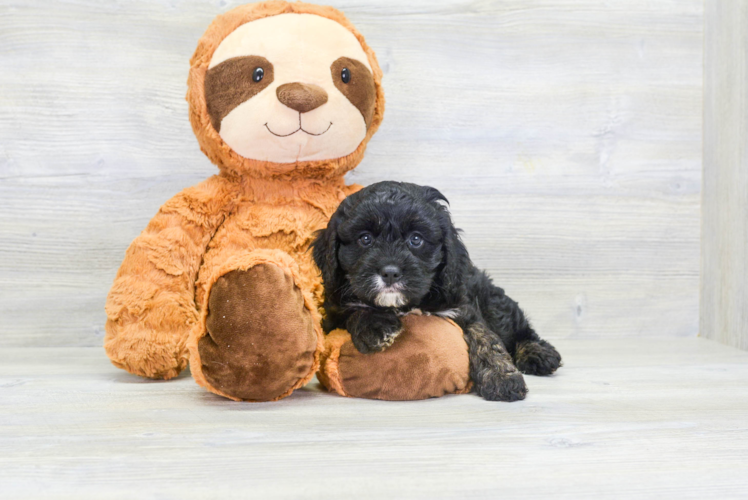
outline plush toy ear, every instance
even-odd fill
[[[317,232],[315,240],[311,245],[313,250],[313,258],[321,273],[324,282],[325,292],[327,296],[334,290],[338,288],[337,284],[342,278],[342,271],[339,264],[337,255],[340,244],[338,238],[337,230],[342,218],[342,206],[332,216],[326,228]]]

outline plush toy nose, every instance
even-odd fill
[[[277,88],[276,92],[278,100],[284,105],[301,113],[309,112],[328,102],[328,96],[325,90],[317,85],[295,82],[281,85]]]
[[[396,266],[392,265],[387,265],[379,272],[384,281],[387,286],[391,286],[399,281],[402,277],[402,273],[400,268]]]

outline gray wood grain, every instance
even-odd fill
[[[547,337],[697,335],[699,290],[699,211],[701,174],[702,6],[701,0],[602,2],[596,0],[398,1],[335,0],[366,36],[383,66],[387,108],[384,123],[350,181],[366,184],[387,178],[433,185],[445,191],[473,256],[528,312],[540,332]],[[184,98],[189,58],[199,37],[215,15],[239,3],[190,0],[112,2],[0,1],[0,346],[90,346],[102,343],[105,296],[126,248],[167,198],[216,172],[198,148],[189,126]]]
[[[322,392],[315,382],[278,403],[236,403],[205,392],[187,375],[169,382],[149,382],[111,367],[99,348],[7,348],[0,351],[0,497],[7,498],[161,498],[165,499],[218,498],[482,498],[665,499],[744,498],[748,487],[748,431],[745,418],[748,408],[748,353],[706,339],[628,339],[559,339],[556,343],[566,362],[553,378],[528,377],[529,398],[517,403],[489,403],[472,394],[412,402],[384,402],[345,398]]]
[[[748,1],[739,0],[732,2],[707,1],[706,5],[705,26],[705,66],[703,194],[701,312],[700,328],[703,335],[743,349],[748,349],[748,228]]]

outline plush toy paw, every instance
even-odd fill
[[[457,394],[469,392],[471,388],[468,351],[461,329],[452,321],[444,318],[411,314],[402,318],[402,330],[389,347],[382,351],[365,354],[359,352],[347,331],[336,330],[327,335],[318,376],[320,382],[330,390],[344,396],[386,400],[418,400],[453,393]]]
[[[302,294],[290,275],[274,264],[258,264],[245,271],[236,269],[220,277],[211,288],[205,335],[198,339],[193,354],[193,374],[198,382],[213,392],[236,400],[253,401],[269,401],[283,398],[310,379],[316,369],[315,360],[317,337],[312,316],[305,307]]]

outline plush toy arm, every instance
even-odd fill
[[[196,277],[205,249],[233,204],[235,197],[228,182],[217,175],[199,184],[183,191],[164,204],[142,233],[130,245],[107,298],[105,349],[113,364],[132,373],[146,377],[167,379],[175,377],[187,364],[188,356],[185,344],[191,328],[199,320],[194,298]]]
[[[355,347],[348,332],[340,329],[330,332],[325,339],[325,346],[321,356],[318,379],[328,389],[344,396],[389,400],[414,400],[469,392],[472,385],[470,381],[468,348],[461,329],[453,321],[435,316],[425,316],[410,314],[402,317],[403,330],[390,347],[380,352],[362,354]]]

